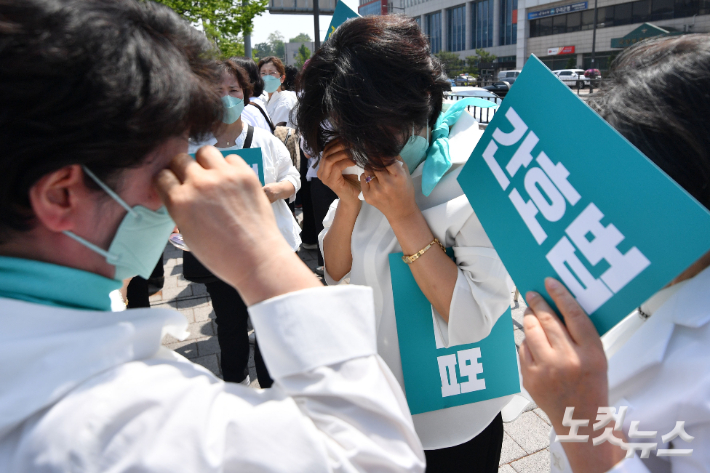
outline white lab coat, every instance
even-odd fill
[[[255,128],[251,148],[261,148],[264,161],[264,179],[266,184],[287,181],[293,184],[295,191],[289,198],[289,202],[294,201],[301,184],[299,171],[293,165],[287,148],[281,141],[270,133],[260,128]],[[271,204],[274,212],[279,230],[293,250],[297,251],[301,243],[300,235],[301,229],[285,201],[282,198]],[[247,133],[247,126],[245,125],[235,142],[235,146],[227,148],[218,148],[223,151],[242,149]],[[190,143],[188,153],[194,153],[202,146],[215,144],[217,140],[213,135],[199,143]]]
[[[266,109],[274,125],[285,121],[288,127],[295,128],[295,125],[291,122],[290,115],[291,111],[297,104],[297,97],[295,93],[291,91],[283,91],[279,92],[274,92],[266,105]]]
[[[637,455],[618,464],[610,471],[616,473],[633,473],[662,472],[695,473],[710,471],[710,267],[687,282],[653,313],[649,319],[636,329],[620,349],[610,357],[608,371],[610,404],[615,407],[628,406],[623,425],[623,432],[628,435],[631,421],[639,421],[638,431],[657,431],[656,439],[627,439],[631,442],[658,443],[657,449],[693,449],[691,456],[659,457],[652,451],[648,459],[640,459]],[[553,430],[550,447],[552,472],[571,472],[561,443],[553,441],[556,435]],[[685,431],[695,438],[689,443],[675,438],[672,448],[660,438],[673,430],[677,421],[685,421]]]
[[[423,471],[424,459],[402,392],[383,361],[376,355],[374,310],[370,288],[311,288],[252,305],[248,311],[259,337],[261,350],[275,384],[267,391],[221,381],[204,368],[159,345],[166,332],[180,338],[187,335],[187,320],[178,311],[162,309],[135,309],[115,313],[54,307],[0,298],[3,328],[0,332],[0,439],[0,471],[7,472],[217,472],[284,472]]]
[[[450,150],[453,166],[427,198],[421,192],[422,164],[411,174],[416,192],[415,199],[435,237],[447,247],[453,247],[458,269],[458,276],[451,304],[448,324],[437,314],[433,314],[433,323],[438,343],[446,347],[476,342],[488,336],[493,326],[509,305],[510,295],[506,271],[456,179],[482,134],[476,121],[465,112],[450,131]],[[353,284],[369,286],[374,290],[377,321],[378,352],[404,387],[395,316],[388,255],[402,250],[387,220],[379,210],[363,201],[352,235],[351,248],[353,259],[351,272],[342,278]],[[415,427],[425,449],[438,449],[459,445],[473,438],[485,429],[511,398],[506,397],[419,414],[413,416]],[[335,200],[324,221],[324,229],[320,236],[320,248],[324,247],[323,239],[332,224],[339,200]],[[325,259],[325,280],[330,285],[339,284],[327,272],[329,262]]]

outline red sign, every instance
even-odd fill
[[[557,55],[574,54],[575,52],[575,46],[563,46],[565,47],[549,48],[548,49],[547,54],[550,55]]]

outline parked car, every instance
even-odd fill
[[[586,78],[584,74],[584,70],[580,69],[566,69],[560,70],[552,71],[562,82],[571,87],[574,87],[582,89],[589,84],[589,79]]]
[[[467,86],[476,83],[476,79],[473,77],[467,74],[460,74],[460,75],[456,77],[455,81],[458,86],[464,85]]]
[[[505,81],[496,82],[491,85],[483,87],[482,88],[489,91],[502,98],[506,96],[511,87],[509,83]]]
[[[504,81],[509,83],[512,85],[515,81],[519,75],[521,71],[519,70],[511,70],[509,71],[500,71],[498,74],[498,81]]]
[[[450,84],[452,88],[457,86],[457,85],[454,79],[450,79],[450,78],[446,80],[450,83]]]

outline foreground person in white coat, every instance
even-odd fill
[[[590,320],[567,290],[551,277],[546,282],[546,288],[564,317],[566,327],[537,293],[527,294],[529,306],[524,318],[526,338],[519,350],[524,386],[550,418],[553,428],[550,447],[552,472],[700,473],[710,471],[710,254],[709,252],[600,339]],[[591,103],[606,120],[706,208],[710,209],[710,143],[708,131],[710,96],[695,92],[710,87],[710,35],[687,35],[653,40],[628,49],[619,56],[612,78],[613,82]],[[599,407],[627,408],[619,430],[614,430],[610,441],[594,446],[594,442],[605,430],[593,430]],[[588,435],[588,441],[555,442],[556,435],[568,435],[571,429],[562,425],[566,407],[574,407],[573,419],[589,419],[589,426],[579,428],[578,435]],[[629,448],[630,443],[653,445],[646,459],[640,451]],[[673,435],[679,422],[684,422],[684,434]],[[635,421],[642,437],[629,435]]]
[[[193,161],[187,154],[187,131],[207,132],[224,113],[213,87],[216,72],[205,56],[207,40],[167,9],[148,2],[71,0],[57,1],[26,0],[0,4],[0,69],[0,109],[0,139],[7,144],[2,154],[0,240],[0,355],[0,471],[173,472],[248,471],[308,472],[331,471],[422,471],[423,457],[401,389],[376,352],[372,294],[367,288],[322,288],[280,235],[269,203],[251,169],[238,158],[223,158],[215,148],[204,147]],[[108,293],[134,273],[146,275],[158,260],[175,222],[198,257],[221,278],[237,287],[248,306],[275,384],[268,392],[220,381],[203,368],[160,346],[163,334],[184,335],[188,322],[176,311],[147,309],[110,313]]]

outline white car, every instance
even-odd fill
[[[500,71],[498,74],[498,81],[503,81],[507,82],[511,85],[514,85],[513,84],[519,75],[521,71],[522,70],[512,70],[508,71]]]
[[[584,75],[584,70],[580,69],[566,69],[560,70],[552,71],[562,82],[571,87],[577,87],[582,89],[589,84],[589,80]]]

